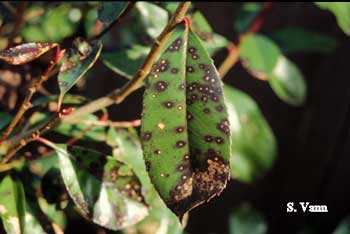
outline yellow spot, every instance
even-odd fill
[[[153,93],[152,98],[156,98],[156,95],[154,94]]]
[[[163,130],[165,127],[164,123],[159,123],[158,126],[159,129]]]
[[[178,106],[178,110],[182,110],[184,108],[182,106]]]
[[[163,177],[165,176],[164,173],[161,173],[160,176]]]
[[[184,180],[188,177],[184,175],[182,178],[183,178]]]

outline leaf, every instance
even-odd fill
[[[250,72],[254,74],[258,74],[261,76],[266,78],[267,74],[273,70],[277,63],[278,59],[281,54],[280,50],[277,45],[276,45],[268,38],[264,36],[257,34],[253,34],[246,36],[240,44],[239,48],[240,52],[240,57],[244,65],[248,68]]]
[[[9,114],[5,112],[0,112],[0,130],[1,130],[10,123],[13,117]]]
[[[349,232],[350,228],[350,217],[348,216],[344,218],[343,218],[339,224],[338,225],[336,229],[333,233],[334,234],[347,234]]]
[[[261,3],[242,3],[236,18],[235,20],[234,27],[235,31],[239,34],[243,34],[249,27],[255,19],[259,13],[263,10],[263,4]]]
[[[142,125],[141,131],[142,135],[144,157],[152,183],[168,207],[182,220],[183,215],[191,209],[221,193],[229,177],[230,139],[226,108],[223,98],[222,84],[215,67],[199,38],[183,24],[176,27],[171,39],[165,47],[165,52],[160,55],[160,59],[156,62],[147,78],[143,102]]]
[[[242,206],[235,210],[233,212],[230,217],[229,222],[229,226],[230,234],[243,234],[250,233],[259,234],[263,234],[267,233],[267,225],[265,220],[259,212],[254,209],[248,204],[244,203]]]
[[[8,234],[23,234],[40,233],[44,233],[44,232],[40,224],[36,219],[34,215],[33,211],[30,206],[26,203],[24,191],[22,183],[20,181],[12,179],[10,176],[6,176],[1,182],[0,187],[0,215],[5,229]]]
[[[39,57],[54,47],[58,46],[57,45],[56,43],[36,42],[32,42],[30,43],[25,43],[5,50],[0,53],[0,59],[1,59],[13,65],[19,65],[27,63]]]
[[[255,101],[250,96],[235,88],[225,85],[224,90],[226,103],[229,116],[232,143],[231,148],[232,155],[231,162],[231,177],[247,183],[250,183],[263,176],[271,167],[276,157],[277,149],[275,137],[268,124]]]
[[[105,52],[102,54],[103,62],[107,67],[118,74],[130,79],[134,75],[136,74],[138,70],[141,66],[150,50],[150,48],[145,46],[139,45],[135,45],[130,48],[123,49],[113,52]]]
[[[26,23],[21,31],[22,35],[26,41],[42,41],[59,42],[63,39],[70,36],[75,32],[77,28],[82,15],[80,8],[74,8],[68,3],[58,5],[57,7],[51,7],[46,10],[44,15],[39,15],[35,17]],[[37,6],[33,6],[33,11],[37,10]]]
[[[83,41],[78,38],[75,42],[76,49],[70,49],[68,55],[64,59],[58,75],[58,82],[60,90],[60,100],[62,100],[63,96],[79,79],[83,77],[86,72],[91,68],[96,61],[99,56],[102,49],[102,44],[99,42],[92,43],[91,46],[87,41]]]
[[[84,140],[97,141],[101,141],[105,140],[106,136],[105,131],[105,127],[103,126],[89,126],[84,124],[68,123],[62,123],[57,126],[57,127],[53,129],[54,131],[67,136],[74,137],[89,129],[80,139]],[[92,114],[91,114],[81,117],[81,120],[97,121],[98,117]]]
[[[244,38],[240,46],[240,55],[243,64],[254,77],[258,77],[259,79],[268,80],[271,87],[280,99],[291,105],[298,106],[303,104],[306,94],[306,85],[302,74],[294,64],[281,54],[280,50],[276,44],[271,40],[263,35],[253,34]]]
[[[330,53],[338,46],[337,40],[334,38],[324,34],[307,30],[297,27],[289,27],[282,29],[271,34],[270,33],[270,38],[279,46],[284,53],[305,52]]]
[[[210,55],[214,55],[217,51],[227,46],[229,42],[226,38],[221,35],[214,33],[209,23],[202,13],[200,11],[196,11],[191,16],[191,18],[192,30],[200,37],[198,38],[202,39],[205,46],[207,50]]]
[[[346,2],[315,2],[316,5],[322,9],[327,10],[328,10],[333,13],[336,18],[338,24],[341,29],[348,35],[350,35],[350,3]]]
[[[66,104],[70,106],[78,105],[88,101],[88,100],[86,97],[78,95],[66,94],[65,95],[62,100],[62,104]],[[51,103],[57,103],[58,99],[59,101],[59,96],[57,95],[48,95],[50,96],[45,96],[37,98],[38,99],[33,100],[32,105],[32,107],[43,106],[45,106]]]
[[[131,167],[140,180],[142,185],[146,201],[150,206],[151,209],[149,215],[143,220],[134,226],[130,228],[134,233],[137,229],[137,233],[146,233],[169,234],[179,234],[183,232],[183,228],[180,224],[177,218],[165,205],[154,188],[147,173],[145,164],[142,153],[141,144],[135,131],[129,131],[125,129],[121,129],[109,128],[108,133],[107,143],[113,147],[113,154],[116,159],[125,163]],[[128,228],[123,230],[126,233],[130,233]]]
[[[269,79],[269,83],[271,87],[280,99],[290,104],[290,105],[299,106],[304,103],[306,95],[306,85],[302,74],[296,65],[283,56],[280,56],[276,65]]]
[[[4,227],[7,233],[12,234],[19,234],[24,232],[25,202],[25,197],[23,187],[21,183],[13,180],[10,176],[6,176],[2,181],[0,185],[0,215],[2,219]]]
[[[141,192],[141,184],[129,167],[113,158],[108,156],[107,157],[97,152],[80,147],[68,147],[65,145],[57,145],[53,146],[58,154],[60,170],[65,184],[69,194],[78,208],[80,213],[85,217],[92,220],[95,223],[112,230],[117,230],[128,226],[133,225],[141,220],[148,214],[148,210]]]
[[[162,31],[165,27],[168,21],[168,14],[165,10],[158,6],[154,4],[146,2],[136,2],[135,7],[138,11],[139,15],[139,19],[141,23],[146,30],[147,34],[152,38],[155,39]]]
[[[124,1],[126,2],[120,1],[122,2],[101,2],[98,11],[98,19],[104,23],[107,24],[109,24],[115,20],[120,17],[120,16],[126,8],[128,4],[128,2]]]

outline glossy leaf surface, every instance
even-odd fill
[[[160,195],[170,209],[179,216],[180,220],[187,211],[219,194],[226,185],[229,174],[230,142],[230,133],[221,81],[209,55],[198,37],[182,23],[175,30],[164,51],[154,66],[146,81],[146,89],[144,95],[142,121],[142,135],[144,156],[151,180]]]
[[[226,104],[228,110],[232,142],[231,149],[232,153],[231,164],[231,177],[247,183],[250,183],[263,176],[271,167],[275,159],[277,151],[276,141],[273,133],[255,101],[250,96],[235,88],[225,85],[224,87]]]

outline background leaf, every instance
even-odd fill
[[[101,2],[98,11],[98,16],[99,20],[106,24],[109,24],[118,18],[123,12],[126,8],[128,4],[128,2],[124,1],[125,2],[121,1],[122,2]]]
[[[271,87],[280,99],[294,106],[298,106],[304,103],[306,95],[306,86],[303,75],[299,70],[297,66],[285,57],[284,56],[280,56],[276,65],[271,75],[270,74],[269,82]]]
[[[338,24],[341,29],[348,35],[350,35],[350,3],[348,2],[316,2],[314,3],[322,9],[328,10],[334,14],[336,18]]]
[[[277,154],[277,147],[275,138],[273,133],[255,101],[249,96],[236,88],[225,85],[224,87],[225,99],[228,110],[232,141],[231,148],[232,155],[231,162],[231,176],[236,179],[240,180],[244,182],[250,183],[263,176],[272,166]]]
[[[237,33],[240,34],[244,33],[249,27],[257,16],[263,9],[263,4],[261,3],[241,3],[241,6],[235,19],[234,24],[234,28]]]
[[[10,123],[13,117],[9,114],[5,112],[0,112],[0,130],[6,126]]]
[[[306,84],[302,74],[294,63],[288,60],[281,52],[278,46],[270,39],[264,36],[256,34],[252,34],[245,37],[240,45],[240,58],[242,59],[242,63],[254,77],[268,81],[273,90],[280,99],[291,105],[298,106],[303,104],[306,96]]]
[[[307,52],[330,53],[336,48],[338,44],[336,40],[332,37],[327,35],[297,27],[287,27],[270,34],[269,36],[280,48],[283,53]]]
[[[249,233],[256,234],[263,234],[267,233],[267,225],[265,220],[259,212],[252,208],[249,204],[245,203],[240,207],[232,211],[229,221],[229,224],[230,234],[245,234]]]

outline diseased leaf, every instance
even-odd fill
[[[226,47],[228,44],[228,40],[224,37],[221,35],[214,33],[209,23],[200,11],[197,11],[191,15],[192,30],[199,36],[199,38],[203,40],[203,44],[204,44],[209,54],[212,55],[219,50]]]
[[[211,59],[197,36],[182,23],[176,27],[171,39],[165,47],[166,49],[161,55],[146,80],[146,89],[144,94],[142,120],[142,130],[143,150],[147,168],[152,182],[162,198],[170,209],[182,219],[183,215],[191,209],[221,193],[229,177],[230,139],[230,134],[221,81]]]
[[[110,24],[112,22],[116,19],[120,17],[120,16],[126,8],[128,4],[128,2],[124,1],[125,2],[121,1],[122,2],[101,2],[98,11],[98,16],[99,20],[106,24]]]
[[[350,3],[348,2],[316,2],[314,3],[322,9],[327,10],[328,10],[333,13],[336,18],[338,24],[341,29],[348,35],[350,35]]]
[[[242,206],[234,210],[230,217],[229,226],[230,234],[243,234],[250,233],[259,234],[263,234],[267,233],[267,225],[265,220],[259,212],[252,208],[249,204],[245,203]]]
[[[63,96],[79,79],[83,77],[86,72],[91,68],[96,61],[99,56],[102,49],[102,44],[99,42],[92,43],[91,46],[87,41],[83,41],[78,38],[75,42],[76,49],[70,49],[68,53],[64,59],[58,75],[58,82],[60,90],[60,100],[62,100]]]
[[[271,87],[280,99],[290,104],[290,105],[299,106],[303,104],[305,100],[306,94],[306,86],[303,75],[299,70],[297,66],[285,57],[280,55],[277,63],[269,79],[269,83]]]
[[[23,187],[21,183],[13,180],[10,176],[6,176],[2,181],[0,185],[0,215],[2,219],[4,227],[7,233],[12,234],[20,234],[24,232],[25,224],[25,219],[24,221],[25,213],[25,197]]]
[[[245,32],[249,27],[257,16],[263,9],[263,4],[261,3],[242,3],[236,18],[235,19],[234,28],[237,33],[241,34]]]
[[[224,87],[226,104],[229,115],[232,142],[231,149],[232,154],[231,163],[231,177],[247,183],[250,183],[263,176],[271,167],[275,159],[277,151],[276,141],[273,133],[255,101],[250,96],[235,88],[225,85]]]
[[[109,229],[116,230],[124,228],[128,226],[133,225],[141,220],[148,214],[148,210],[141,192],[141,184],[130,168],[124,164],[111,157],[103,155],[94,151],[79,147],[68,147],[65,145],[57,145],[52,147],[54,147],[58,155],[60,170],[67,189],[71,197],[82,215],[96,223]]]
[[[56,43],[36,42],[32,42],[30,43],[25,43],[5,50],[0,53],[0,59],[1,59],[13,65],[19,65],[27,63],[39,57],[54,47],[58,46],[57,45]]]
[[[336,48],[338,44],[336,39],[327,35],[307,30],[297,27],[287,27],[275,32],[270,34],[270,38],[279,46],[284,53],[305,52],[330,53]]]
[[[21,182],[13,179],[9,176],[7,176],[0,182],[0,215],[5,229],[8,234],[23,234],[40,233],[44,233],[44,232],[40,224],[36,219],[33,211],[30,206],[26,203],[24,190]]]
[[[150,205],[150,214],[143,220],[134,226],[123,230],[126,233],[137,230],[137,233],[147,233],[170,234],[181,234],[185,225],[180,225],[177,218],[164,204],[153,186],[147,173],[145,163],[142,154],[141,144],[135,131],[129,131],[125,129],[118,129],[110,128],[108,131],[107,143],[113,147],[113,154],[115,158],[129,165],[135,172],[141,182],[146,202]]]
[[[130,79],[134,75],[136,74],[138,70],[141,66],[150,50],[151,48],[139,45],[135,45],[130,48],[126,49],[121,49],[114,52],[105,52],[102,54],[103,62],[110,69],[118,74]]]

